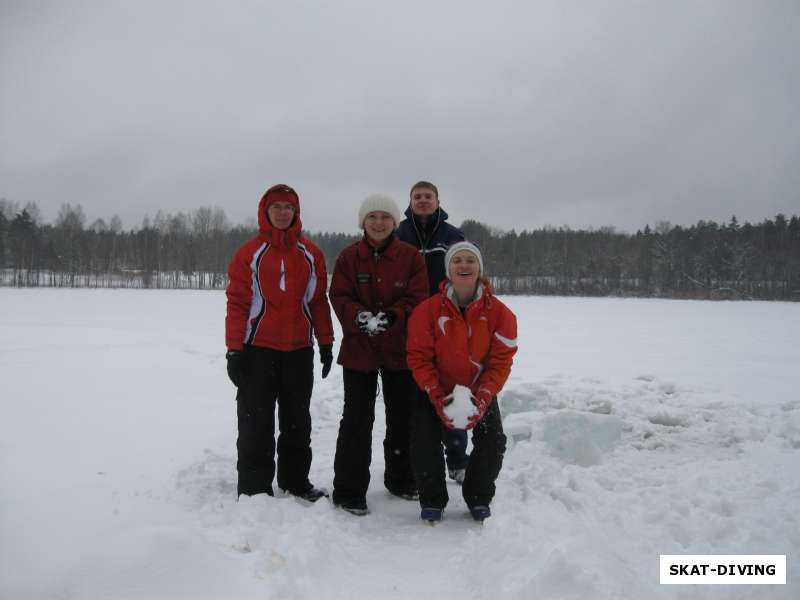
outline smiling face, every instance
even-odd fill
[[[448,266],[448,277],[458,292],[465,291],[470,291],[474,292],[480,273],[480,264],[476,256],[471,252],[467,250],[460,250],[453,255]]]
[[[274,202],[267,207],[267,214],[270,224],[277,229],[284,230],[289,228],[294,218],[295,213],[295,209],[293,204],[286,202]]]
[[[374,211],[367,214],[363,223],[365,231],[370,240],[379,245],[385,241],[393,233],[396,224],[391,214],[383,211]]]
[[[438,194],[432,189],[425,187],[417,187],[411,191],[411,207],[413,214],[422,217],[429,217],[435,213],[439,206]]]

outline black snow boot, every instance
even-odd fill
[[[433,524],[441,521],[443,517],[443,509],[439,508],[431,507],[422,507],[420,518]]]
[[[300,499],[313,503],[324,497],[328,497],[328,493],[325,489],[317,488],[312,485],[305,491],[301,493],[288,492],[292,495]]]
[[[363,499],[350,499],[340,502],[335,502],[335,505],[352,514],[358,516],[364,516],[370,513],[366,501]]]
[[[404,487],[391,487],[387,486],[387,491],[391,494],[397,497],[407,500],[415,501],[419,499],[419,493],[416,485],[409,485]]]
[[[491,516],[491,512],[489,506],[477,505],[475,506],[470,506],[469,510],[474,520],[479,521],[483,521]]]

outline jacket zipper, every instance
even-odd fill
[[[427,250],[427,242],[432,239],[438,229],[440,223],[441,217],[441,209],[437,207],[437,216],[436,223],[432,229],[431,232],[430,238],[423,238],[417,225],[417,224],[412,211],[412,216],[411,220],[414,226],[415,232],[420,242],[420,246],[422,250]]]

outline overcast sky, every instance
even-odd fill
[[[158,212],[190,211],[199,206],[222,206],[233,223],[254,216],[261,193],[273,183],[287,183],[299,190],[306,229],[355,232],[358,205],[370,192],[390,193],[404,209],[412,182],[427,178],[439,186],[442,203],[456,225],[470,217],[504,229],[567,225],[575,228],[611,225],[628,232],[660,220],[689,225],[700,219],[758,221],[779,213],[800,214],[800,1],[713,0],[470,2],[277,2],[0,0],[0,197],[20,203],[36,202],[49,222],[63,202],[81,203],[89,221],[118,214],[127,229]]]

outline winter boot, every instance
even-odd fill
[[[429,507],[422,507],[420,518],[432,524],[437,523],[441,521],[443,517],[443,509],[439,508]]]
[[[313,485],[304,492],[300,493],[296,493],[288,492],[291,494],[300,499],[313,503],[324,497],[328,497],[328,493],[325,489],[317,488],[313,486]]]
[[[405,500],[415,501],[419,499],[419,493],[416,486],[408,486],[404,488],[391,488],[387,487],[388,492],[393,495],[397,497],[401,498]]]
[[[363,499],[353,499],[340,502],[334,503],[340,508],[356,516],[364,516],[370,513],[366,501]]]
[[[489,506],[479,505],[474,506],[470,506],[469,510],[474,520],[479,521],[483,521],[491,516],[491,512]]]

